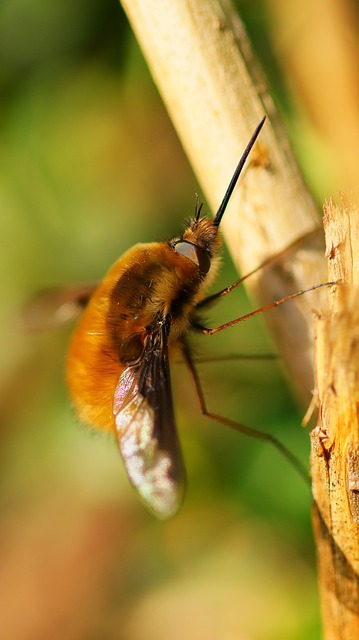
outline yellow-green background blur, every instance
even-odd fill
[[[33,292],[49,286],[99,279],[123,251],[137,242],[165,239],[177,234],[184,218],[193,213],[194,193],[199,189],[117,0],[2,0],[0,7],[0,314],[1,321],[0,394],[1,443],[0,536],[0,640],[311,640],[321,635],[310,517],[310,493],[294,472],[268,445],[249,440],[201,417],[189,377],[182,364],[172,367],[176,414],[188,475],[188,491],[181,513],[169,523],[158,522],[145,510],[127,481],[115,442],[78,424],[70,406],[64,382],[64,363],[71,327],[37,336],[20,332],[17,311]],[[319,203],[339,189],[350,191],[356,185],[359,109],[357,13],[348,0],[242,2],[237,3],[268,75],[302,167]],[[201,377],[213,410],[277,435],[307,464],[310,443],[281,374],[279,361],[201,364]],[[273,351],[260,318],[212,339],[198,340],[200,354]],[[214,321],[231,319],[251,307],[243,292],[236,291],[213,312]],[[237,279],[226,252],[216,289]]]

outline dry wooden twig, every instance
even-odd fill
[[[359,211],[352,208],[344,199],[339,206],[330,200],[325,206],[325,228],[330,279],[340,279],[344,284],[338,286],[331,298],[331,308],[317,321],[316,358],[316,372],[319,406],[319,426],[312,432],[312,472],[315,503],[314,520],[319,562],[319,581],[322,601],[323,619],[326,640],[352,640],[359,637],[359,394]]]
[[[223,222],[223,231],[234,260],[241,273],[247,273],[267,258],[294,243],[293,249],[282,255],[253,282],[258,301],[265,303],[324,281],[324,262],[322,258],[322,244],[314,242],[313,234],[319,227],[318,212],[304,184],[286,137],[278,123],[274,106],[241,24],[229,0],[173,0],[165,3],[158,0],[121,0],[145,55],[148,64],[187,154],[214,211],[218,207],[237,162],[250,136],[264,113],[268,113],[269,119],[242,179],[242,187],[236,190]],[[277,340],[298,394],[305,402],[309,399],[313,384],[311,352],[311,306],[317,301],[315,296],[285,305],[271,313]]]

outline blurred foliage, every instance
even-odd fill
[[[158,523],[146,512],[128,485],[114,442],[77,425],[68,402],[64,381],[64,360],[71,327],[43,335],[27,335],[19,329],[18,312],[22,304],[36,290],[63,283],[99,279],[126,248],[136,243],[172,237],[193,210],[196,182],[117,0],[3,0],[0,7],[0,192],[2,357],[0,367],[1,470],[1,567],[2,636],[8,640],[74,639],[177,640],[185,635],[192,640],[307,639],[318,637],[318,610],[310,526],[310,494],[295,472],[269,446],[250,440],[201,418],[189,377],[180,363],[173,366],[176,412],[188,473],[188,492],[182,512],[170,523]],[[277,435],[306,462],[309,448],[308,439],[282,379],[279,361],[240,361],[199,365],[212,410]],[[268,28],[269,13],[264,3],[238,2],[249,31],[263,56],[276,95],[291,122],[288,94]],[[260,318],[206,341],[203,337],[194,344],[197,354],[244,352],[268,353],[273,351]],[[250,307],[244,292],[237,291],[213,311],[213,321],[237,316]],[[217,284],[218,289],[237,279],[226,251]],[[312,183],[321,177],[311,173]]]

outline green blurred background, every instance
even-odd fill
[[[1,432],[0,637],[9,640],[179,640],[318,639],[320,627],[308,489],[292,469],[267,444],[251,441],[201,417],[188,374],[181,364],[172,367],[177,419],[188,473],[188,494],[179,516],[167,523],[157,522],[139,502],[127,480],[113,439],[93,434],[77,423],[69,403],[64,382],[64,363],[71,327],[40,335],[28,335],[19,328],[18,311],[32,293],[44,287],[99,279],[124,250],[136,243],[176,236],[184,218],[193,213],[194,193],[199,189],[117,0],[2,0],[0,7],[0,140],[1,324],[2,340],[0,404]],[[339,188],[351,190],[357,178],[353,158],[358,146],[358,99],[351,74],[357,73],[357,15],[350,1],[318,0],[314,8],[304,0],[300,9],[283,2],[242,2],[238,6],[258,53],[265,60],[266,70],[304,171],[319,202]],[[277,435],[307,464],[310,443],[281,374],[279,361],[201,364],[201,377],[213,410]],[[206,337],[196,341],[199,354],[247,350],[261,354],[274,351],[259,318],[206,342]],[[212,313],[218,321],[234,317],[251,308],[245,294],[237,290]],[[216,289],[237,279],[226,251]],[[346,58],[332,36],[330,15],[343,48],[351,47]],[[317,86],[326,68],[328,94]],[[315,42],[315,21],[321,25],[320,42]],[[300,46],[312,53],[304,61]],[[331,51],[338,66],[329,63]]]

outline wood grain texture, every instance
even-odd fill
[[[324,633],[326,640],[352,640],[359,637],[359,400],[359,243],[358,212],[343,199],[339,205],[332,201],[326,202],[324,218],[330,278],[339,279],[344,282],[331,292],[328,310],[316,323],[316,373],[319,407],[318,427],[312,433],[312,475],[315,504],[314,511],[314,522],[319,564],[319,580],[322,604]]]

